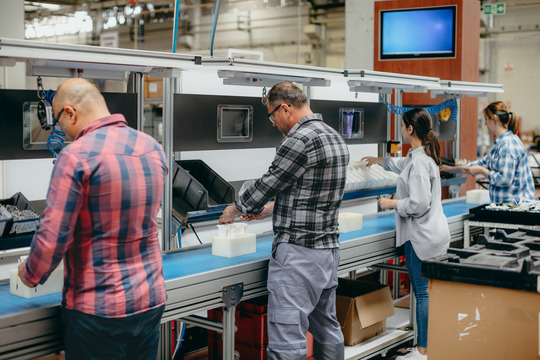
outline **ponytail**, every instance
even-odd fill
[[[432,129],[430,129],[426,136],[422,141],[426,154],[434,160],[437,165],[441,165],[440,154],[440,145],[437,137],[435,133]]]
[[[430,156],[434,160],[437,165],[441,165],[440,154],[440,145],[437,137],[435,133],[432,129],[432,120],[430,115],[425,109],[419,108],[414,108],[404,113],[403,120],[406,126],[412,126],[415,134],[422,142],[426,155]]]

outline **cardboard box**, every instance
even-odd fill
[[[504,360],[527,359],[540,359],[539,331],[540,297],[539,293],[487,286],[461,283],[430,279],[428,289],[430,298],[428,336],[429,359],[437,360],[454,359],[499,359]]]
[[[144,86],[144,97],[147,98],[162,98],[163,96],[163,79],[161,78],[157,78],[149,77],[145,75]]]
[[[389,287],[375,283],[343,279],[340,278],[337,292],[336,305],[337,317],[343,333],[345,341],[345,345],[352,346],[381,333],[385,331],[386,327],[386,318],[395,314],[395,311]]]

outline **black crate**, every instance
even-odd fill
[[[495,210],[485,209],[490,204],[485,204],[480,206],[469,209],[469,213],[475,216],[470,220],[497,223],[505,223],[525,225],[540,225],[540,213],[529,212],[525,211],[513,211]]]
[[[489,240],[483,235],[479,236],[476,245],[463,249],[456,249],[450,248],[447,254],[422,261],[422,276],[432,279],[498,287],[525,291],[538,292],[537,284],[540,273],[540,238],[528,235],[524,232],[517,232],[507,239],[495,240]],[[518,237],[522,237],[522,241],[516,241]]]
[[[183,160],[175,162],[174,166],[173,181],[173,211],[185,218],[188,212],[203,210],[207,210],[212,206],[231,204],[235,199],[235,192],[233,187],[201,160]]]
[[[8,223],[4,230],[3,237],[13,235],[17,235],[29,233],[34,232],[37,228],[39,224],[39,217],[35,219],[17,220],[11,219]],[[22,193],[18,192],[19,193],[14,194],[11,198],[0,200],[0,204],[4,205],[12,205],[16,206],[20,210],[30,210],[34,212],[39,216],[40,212],[36,209]]]

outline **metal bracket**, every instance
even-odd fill
[[[243,283],[238,283],[233,285],[227,286],[222,288],[222,299],[225,304],[226,308],[236,307],[240,301],[243,295]]]

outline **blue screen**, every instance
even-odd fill
[[[455,7],[444,7],[442,8],[414,9],[410,10],[386,11],[381,11],[381,30],[380,34],[381,40],[381,58],[436,57],[444,57],[455,56]]]

